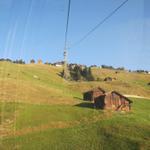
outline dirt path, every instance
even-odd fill
[[[150,99],[150,97],[146,97],[135,95],[123,95],[127,97],[137,98]]]

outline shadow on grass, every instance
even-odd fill
[[[74,97],[74,99],[83,100],[83,99],[78,97]]]
[[[85,102],[81,103],[74,106],[85,108],[89,108],[94,109],[94,104],[92,103],[88,103]]]
[[[56,73],[59,77],[63,77],[62,72],[58,72],[60,73]]]

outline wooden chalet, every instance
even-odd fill
[[[83,99],[89,101],[94,101],[94,99],[102,95],[104,95],[105,92],[102,88],[98,87],[99,88],[95,88],[89,91],[83,93]]]
[[[105,109],[109,109],[119,111],[119,110],[124,111],[129,111],[131,109],[131,105],[132,101],[126,97],[115,91],[111,91],[113,92],[106,93],[95,98],[94,100],[94,104],[95,108]]]
[[[109,77],[107,77],[103,80],[106,81],[113,81],[113,78]]]

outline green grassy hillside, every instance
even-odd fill
[[[112,90],[116,90],[124,94],[129,94],[142,96],[146,97],[150,97],[150,86],[147,85],[148,82],[150,82],[150,75],[146,74],[133,73],[129,73],[124,71],[120,71],[116,74],[114,70],[104,69],[92,69],[93,74],[95,78],[99,78],[101,81],[87,82],[67,82],[62,79],[59,74],[62,70],[62,68],[45,65],[30,64],[26,65],[19,65],[6,62],[0,62],[0,85],[1,83],[0,89],[1,93],[0,98],[1,100],[17,102],[39,103],[60,104],[71,104],[78,103],[78,100],[82,98],[82,92],[89,89],[93,87],[100,86],[107,91]],[[116,78],[116,80],[111,82],[107,82],[103,81],[104,77],[109,77]]]
[[[80,82],[72,83],[72,85],[71,85],[73,89],[78,89],[82,91],[85,91],[91,88],[99,86],[103,88],[107,91],[115,90],[122,93],[122,94],[135,95],[146,97],[150,97],[150,87],[148,84],[150,81],[150,74],[136,73],[124,71],[117,71],[117,74],[115,70],[106,69],[94,68],[93,67],[92,71],[95,79],[97,79],[100,81],[88,82]],[[105,81],[103,80],[107,77],[116,78],[116,80],[110,81]]]
[[[15,122],[10,123],[10,129],[6,136],[3,140],[0,149],[5,150],[19,149],[20,150],[34,150],[51,149],[66,150],[70,149],[74,150],[78,149],[85,150],[102,150],[100,149],[112,150],[116,149],[123,150],[132,150],[138,149],[145,150],[149,149],[150,143],[150,118],[149,114],[150,106],[150,101],[142,99],[132,99],[134,103],[131,113],[123,113],[98,110],[94,110],[90,105],[86,104],[74,105],[75,106],[67,105],[42,105],[6,103],[7,112],[6,116],[7,120],[11,119],[12,115],[16,116]],[[15,114],[14,108],[16,108],[18,114]]]
[[[59,75],[62,69],[45,65],[20,65],[4,62],[0,64],[0,81],[1,85],[0,88],[1,94],[0,98],[1,100],[17,102],[41,103],[60,103],[74,103],[74,97],[78,97],[81,96],[80,92],[78,91],[73,91],[69,88],[69,84],[62,79]]]
[[[124,94],[141,95],[139,96],[150,97],[150,88],[147,84],[150,80],[150,75],[133,73],[129,73],[122,71],[116,74],[114,70],[93,68],[92,71],[95,78],[99,78],[99,81],[89,82],[65,82],[59,75],[62,70],[62,68],[45,65],[30,64],[26,65],[19,65],[6,62],[0,62],[0,121],[0,133],[1,137],[0,142],[0,150],[45,150],[49,149],[56,150],[103,150],[101,149],[110,150],[118,149],[121,150],[147,150],[150,146],[150,99],[142,99],[130,98],[133,100],[132,111],[128,113],[122,112],[116,112],[93,109],[93,103],[82,101],[82,92],[93,87],[99,86],[103,88],[107,91],[112,90],[116,90]],[[117,78],[116,80],[111,82],[106,82],[102,80],[108,76]]]

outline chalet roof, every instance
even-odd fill
[[[88,91],[84,92],[85,93],[93,92],[98,90],[103,92],[104,94],[105,92],[105,90],[100,87],[95,87],[97,88],[94,88]]]
[[[129,98],[126,97],[118,92],[117,91],[111,91],[111,92],[109,92],[108,94],[111,94],[114,93],[126,99],[126,100],[129,101],[130,103],[133,103],[133,101],[131,101]],[[107,93],[106,94],[107,94]]]

